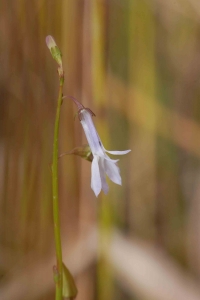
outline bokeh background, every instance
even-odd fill
[[[55,263],[51,190],[51,169],[53,134],[58,87],[57,67],[45,44],[45,35],[52,34],[62,51],[65,73],[64,94],[74,96],[96,114],[95,123],[105,147],[111,150],[133,150],[128,155],[120,157],[119,163],[123,183],[121,187],[109,182],[110,190],[107,196],[102,194],[96,199],[90,187],[90,163],[78,157],[67,155],[59,159],[60,212],[62,227],[63,259],[73,274],[79,291],[77,300],[126,300],[200,300],[200,109],[200,0],[55,0],[9,1],[0,2],[0,194],[0,300],[37,300],[54,299],[54,287],[52,267]],[[59,154],[87,143],[78,119],[74,119],[76,108],[70,99],[64,99],[61,114]]]

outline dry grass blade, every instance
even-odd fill
[[[127,289],[140,297],[145,297],[141,299],[168,300],[200,300],[200,290],[197,284],[188,277],[173,261],[159,250],[154,248],[145,242],[142,242],[136,239],[131,242],[118,234],[116,234],[113,238],[108,256],[109,259],[116,271],[116,274],[120,281]]]
[[[177,264],[159,250],[149,244],[138,239],[128,240],[117,233],[113,235],[110,247],[105,249],[110,249],[107,253],[107,258],[115,270],[115,275],[120,281],[122,285],[134,294],[145,299],[164,300],[200,300],[200,290],[196,283],[189,278]],[[53,289],[53,285],[52,275],[49,271],[54,263],[54,257],[49,257],[48,259],[37,262],[33,262],[27,267],[17,270],[17,277],[14,273],[12,278],[5,283],[1,285],[0,294],[2,300],[20,300],[28,298],[31,300],[41,296]],[[91,230],[88,235],[71,244],[71,250],[65,244],[63,248],[64,258],[73,274],[76,276],[82,273],[90,264],[96,260],[96,255],[97,235],[95,230]]]
[[[54,254],[46,259],[37,261],[32,259],[28,266],[25,262],[25,266],[21,268],[16,268],[16,271],[12,274],[11,278],[2,283],[0,287],[0,300],[18,300],[27,299],[31,300],[36,299],[44,295],[50,291],[54,289],[53,274],[52,268],[55,263]],[[95,259],[96,253],[96,247],[97,243],[96,238],[96,234],[93,229],[88,235],[83,237],[71,244],[70,250],[67,242],[63,246],[63,261],[66,262],[72,273],[76,276],[83,272]]]

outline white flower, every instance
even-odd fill
[[[102,189],[106,195],[107,191],[108,193],[109,188],[106,181],[106,175],[115,183],[121,185],[121,178],[119,168],[116,164],[118,160],[113,160],[105,153],[107,152],[113,155],[121,155],[126,154],[132,150],[118,151],[107,151],[103,146],[95,127],[92,119],[93,113],[89,109],[85,108],[81,104],[81,108],[79,110],[79,115],[80,121],[83,127],[85,134],[93,155],[92,167],[91,168],[92,173],[91,180],[91,187],[97,197]]]

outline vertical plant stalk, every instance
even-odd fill
[[[92,50],[91,54],[92,60],[92,72],[93,96],[97,109],[105,108],[107,104],[106,101],[106,59],[105,55],[106,43],[105,35],[106,31],[106,1],[91,0],[92,26],[92,46],[91,44]],[[107,253],[110,243],[113,225],[114,225],[113,210],[111,202],[105,195],[102,195],[99,204],[98,217],[99,244],[98,249],[100,258],[97,265],[97,282],[98,300],[108,300],[114,298],[114,293],[115,291],[113,275],[109,264],[107,260]],[[108,125],[104,119],[101,119],[97,125],[97,129],[100,135],[103,139],[109,145]]]
[[[54,231],[55,240],[56,254],[57,265],[54,269],[54,275],[56,286],[56,295],[55,299],[58,300],[62,300],[63,280],[63,275],[62,277],[63,272],[62,257],[61,234],[60,229],[59,204],[58,189],[58,141],[59,131],[60,117],[60,113],[62,102],[63,90],[64,76],[63,74],[60,78],[59,93],[58,98],[56,115],[54,133],[53,151],[52,174],[52,183],[53,205],[53,209]]]

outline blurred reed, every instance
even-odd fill
[[[92,63],[91,62],[92,82],[92,92],[95,108],[98,112],[97,119],[97,129],[103,141],[106,148],[110,150],[110,140],[108,126],[108,114],[107,103],[108,99],[106,86],[107,74],[106,75],[107,67],[107,54],[106,56],[107,36],[106,29],[108,25],[106,6],[106,2],[92,1],[91,18],[92,25],[91,44],[92,53],[91,57]],[[112,299],[114,296],[113,278],[111,269],[106,259],[106,253],[110,243],[111,231],[113,226],[112,207],[111,194],[106,195],[102,194],[97,205],[99,237],[99,259],[97,265],[97,295],[98,299]]]

